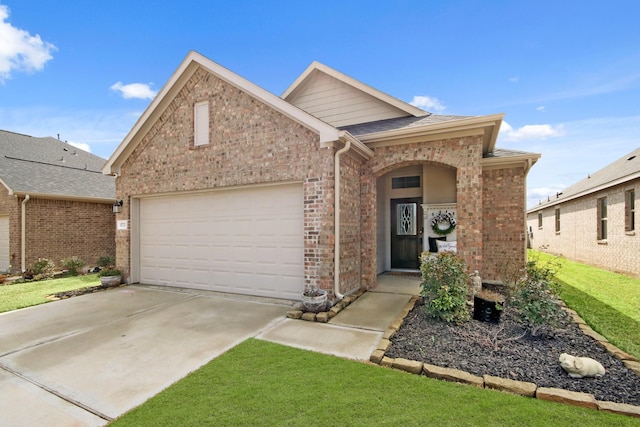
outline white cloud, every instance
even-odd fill
[[[545,139],[551,137],[559,137],[564,135],[565,133],[564,129],[562,125],[553,126],[548,124],[528,125],[523,126],[517,129],[512,128],[506,121],[503,121],[500,131],[500,136],[503,141],[512,142],[536,139]]]
[[[446,109],[446,106],[439,101],[436,97],[422,96],[414,96],[412,101],[410,103],[411,105],[430,111],[428,110],[442,111]]]
[[[58,49],[53,44],[43,41],[39,35],[32,36],[26,31],[12,26],[7,20],[9,16],[9,8],[4,5],[0,5],[0,84],[10,78],[13,71],[23,71],[32,72],[41,70],[44,66],[46,62],[52,59],[52,52]]]
[[[543,111],[545,110],[545,106],[538,106],[537,108],[536,106],[536,111]]]
[[[514,77],[510,77],[509,80],[512,83],[518,83],[520,79],[520,77],[518,76],[512,76]]]
[[[86,143],[79,143],[70,141],[68,144],[75,147],[87,152],[91,153],[91,147]]]
[[[112,85],[110,89],[115,91],[120,92],[121,96],[126,99],[134,98],[139,99],[153,99],[158,92],[151,89],[151,84],[135,83],[123,85],[119,80],[118,82]]]

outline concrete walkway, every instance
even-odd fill
[[[261,333],[257,338],[286,345],[357,360],[369,360],[370,355],[376,348],[385,331],[401,312],[413,295],[418,295],[420,290],[420,279],[416,277],[389,275],[380,275],[378,279],[378,284],[375,290],[367,292],[350,305],[327,323],[317,323],[298,320],[286,319]]]
[[[140,286],[129,286],[11,312],[0,314],[0,426],[100,426],[138,405],[232,347],[250,337],[358,360],[368,360],[389,324],[396,318],[412,295],[418,292],[418,279],[396,276],[380,276],[377,290],[366,293],[327,324],[286,319],[285,314],[291,307],[280,301],[231,297],[212,293]]]

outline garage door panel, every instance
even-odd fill
[[[140,203],[140,278],[142,283],[170,285],[290,299],[297,299],[303,287],[303,203],[302,186],[298,184],[142,199]]]

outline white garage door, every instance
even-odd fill
[[[140,199],[140,283],[155,284],[297,300],[303,288],[303,193],[301,184],[294,184],[148,198]]]
[[[10,261],[9,254],[10,251],[9,246],[9,216],[0,216],[0,272],[4,272],[8,270]]]

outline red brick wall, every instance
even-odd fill
[[[331,290],[333,285],[333,197],[333,149],[320,148],[318,135],[245,93],[202,69],[198,69],[180,91],[122,167],[122,174],[117,180],[117,198],[125,200],[125,208],[117,219],[129,219],[130,196],[219,188],[257,184],[298,181],[303,182],[304,204],[304,241],[305,283]],[[193,148],[193,104],[209,99],[210,123],[210,144]],[[117,231],[117,265],[124,270],[126,276],[130,275],[130,231]]]
[[[465,260],[471,270],[475,269],[482,270],[483,255],[482,246],[483,179],[482,168],[482,136],[476,136],[374,148],[375,156],[366,164],[362,174],[361,183],[362,205],[362,285],[369,288],[375,286],[376,274],[376,202],[375,179],[397,168],[416,164],[439,163],[455,167],[457,171],[457,212],[458,224],[457,228],[458,252]]]
[[[115,221],[111,204],[90,203],[74,201],[39,199],[31,197],[26,206],[26,238],[25,267],[27,268],[39,258],[49,258],[61,269],[61,260],[73,256],[77,256],[86,262],[88,267],[95,266],[98,257],[115,254]],[[13,204],[10,222],[12,267],[15,272],[21,268],[21,205],[24,198],[17,198]]]
[[[360,287],[361,277],[361,216],[360,179],[361,163],[349,155],[342,154],[341,159],[341,195],[340,228],[340,292],[344,294]]]
[[[523,267],[526,259],[526,247],[525,196],[526,186],[524,168],[518,168],[485,170],[483,174],[484,190],[483,189],[484,207],[482,219],[483,223],[483,266],[479,273],[484,280],[503,280],[499,273],[499,267],[505,263],[518,267]]]

